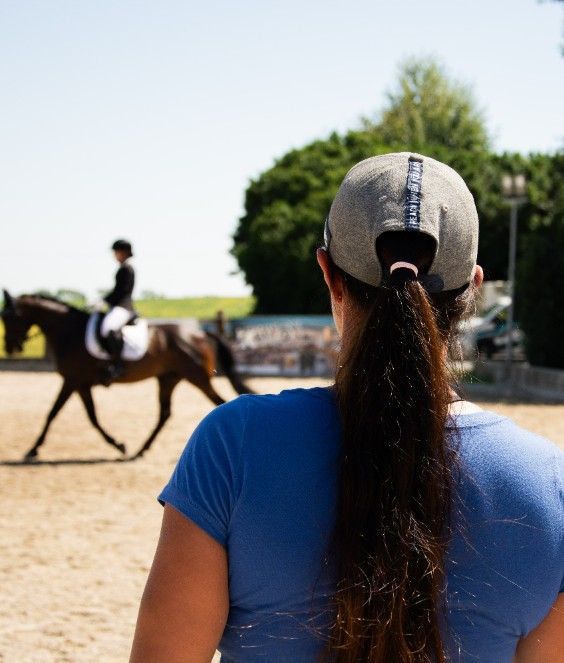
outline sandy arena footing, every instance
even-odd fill
[[[198,390],[187,384],[179,385],[173,396],[173,415],[145,458],[128,463],[91,427],[78,397],[74,395],[54,422],[36,463],[27,464],[20,462],[39,434],[62,380],[56,373],[1,372],[0,377],[0,478],[3,500],[1,512],[2,550],[0,561],[0,662],[5,663],[122,663],[128,659],[139,602],[151,563],[160,526],[161,509],[155,498],[168,478],[190,432],[213,406]],[[138,450],[157,420],[157,384],[154,379],[137,384],[94,389],[100,423],[133,453]],[[509,416],[522,425],[556,441],[564,447],[564,405],[490,402],[482,405]],[[276,393],[284,388],[328,384],[319,379],[254,378],[248,382],[258,393]],[[226,400],[236,396],[226,380],[217,378],[217,389]]]

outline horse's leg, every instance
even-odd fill
[[[226,401],[217,393],[213,387],[209,376],[202,367],[196,367],[196,370],[192,369],[189,374],[182,376],[192,384],[197,387],[217,406],[225,403]]]
[[[105,431],[98,422],[95,410],[94,402],[92,396],[90,386],[81,386],[78,390],[78,392],[87,412],[89,419],[92,424],[101,434],[108,443],[118,449],[123,454],[127,453],[125,445],[117,442],[107,433]]]
[[[43,443],[50,425],[53,420],[66,402],[75,389],[75,385],[68,380],[64,380],[62,387],[47,417],[47,420],[41,433],[34,445],[26,454],[24,458],[28,460],[34,459],[37,455],[38,449]]]
[[[174,374],[167,374],[158,377],[159,387],[159,396],[160,410],[158,422],[154,430],[141,448],[133,458],[139,458],[147,451],[158,434],[170,416],[171,412],[171,397],[174,389],[180,380],[180,377]]]
[[[192,384],[200,389],[216,406],[225,403],[225,400],[217,393],[212,385],[210,377],[203,366],[191,364],[186,370],[182,376],[184,378]],[[182,370],[179,364],[179,371]]]
[[[209,343],[205,342],[203,347],[192,346],[186,341],[178,336],[172,340],[178,351],[178,353],[175,358],[175,369],[180,376],[197,387],[216,405],[220,405],[226,402],[214,389],[211,382],[211,374],[214,363],[213,349]]]

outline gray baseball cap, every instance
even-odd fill
[[[332,204],[325,228],[325,244],[334,263],[347,273],[361,281],[374,286],[381,286],[385,274],[377,253],[377,240],[380,235],[389,231],[421,232],[430,235],[436,242],[435,256],[428,274],[420,277],[422,281],[427,281],[431,291],[452,290],[468,284],[474,277],[478,245],[478,216],[473,197],[462,178],[450,167],[429,157],[405,152],[371,157],[359,163],[350,170],[341,185]]]

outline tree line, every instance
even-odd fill
[[[517,318],[526,335],[528,359],[536,365],[564,367],[564,346],[559,340],[564,324],[564,290],[559,286],[564,246],[564,150],[549,154],[495,153],[483,116],[469,88],[449,78],[442,67],[434,61],[411,60],[401,64],[396,88],[388,93],[386,106],[374,119],[362,118],[358,128],[314,141],[279,158],[272,167],[250,182],[245,194],[245,206],[234,235],[232,252],[256,299],[255,312],[263,314],[291,314],[328,313],[329,305],[315,259],[315,248],[321,244],[323,223],[337,189],[349,168],[363,158],[392,151],[419,152],[449,164],[464,177],[475,199],[480,219],[479,263],[484,267],[487,280],[507,279],[510,216],[508,204],[500,190],[504,174],[525,174],[528,200],[519,209],[515,298]]]

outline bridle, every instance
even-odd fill
[[[18,334],[8,330],[5,320],[4,315],[7,311],[1,311],[0,316],[4,325],[4,335],[5,341],[9,341],[15,343],[23,345],[30,340],[42,335],[41,329],[37,328],[35,332],[31,334],[27,332],[21,336]],[[32,324],[30,327],[34,326]]]

